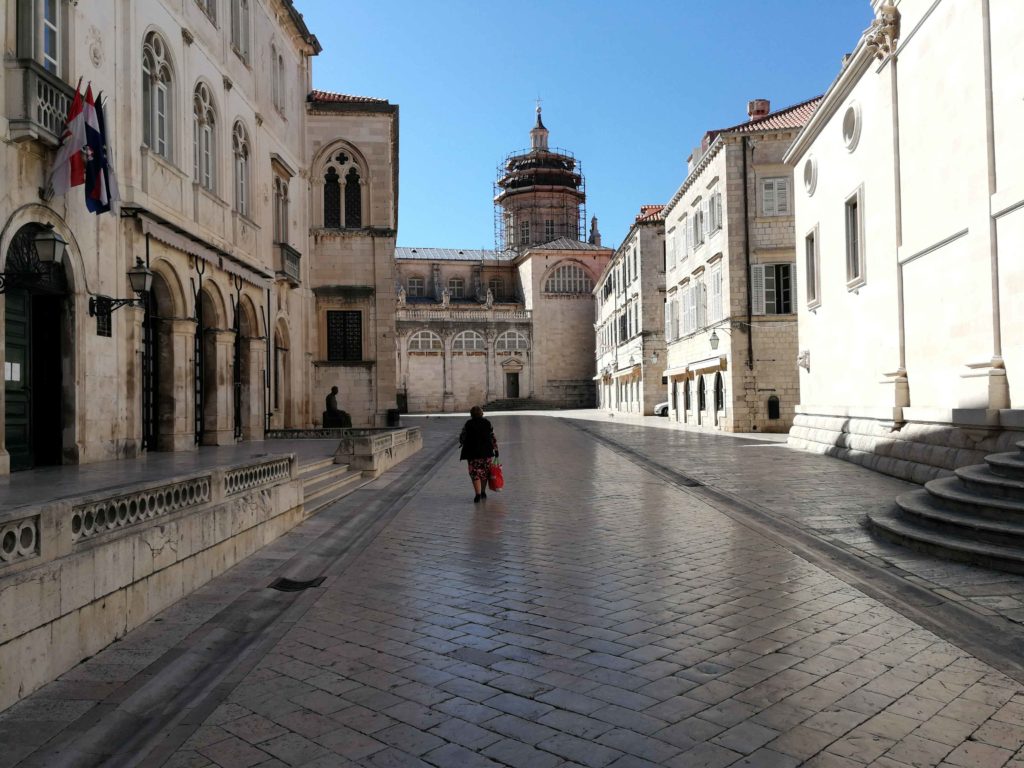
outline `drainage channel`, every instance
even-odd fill
[[[255,666],[313,605],[321,593],[317,587],[338,577],[418,491],[425,478],[454,447],[453,434],[440,441],[438,449],[421,456],[394,481],[379,490],[359,490],[341,499],[336,506],[340,519],[314,541],[276,570],[282,575],[269,584],[243,593],[141,672],[64,730],[59,737],[27,757],[23,765],[50,768],[98,766],[113,768],[162,765],[191,736]],[[335,505],[330,505],[309,520],[332,514]]]
[[[984,616],[962,607],[931,590],[909,582],[895,568],[876,565],[843,548],[814,536],[787,519],[781,518],[740,498],[687,476],[579,423],[565,421],[570,425],[647,471],[833,575],[1016,680],[1024,684],[1024,630],[1006,620]]]

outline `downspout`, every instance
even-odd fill
[[[743,179],[743,208],[744,242],[747,282],[746,286],[747,332],[747,368],[753,371],[752,312],[752,272],[749,227],[748,165],[747,160],[748,137],[744,135],[741,140],[743,157],[742,165]]]

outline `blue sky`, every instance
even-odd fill
[[[314,60],[314,88],[385,98],[400,106],[400,203],[399,246],[493,248],[492,186],[497,165],[508,152],[528,146],[536,98],[540,96],[551,145],[571,150],[581,162],[587,183],[587,216],[598,215],[605,246],[619,244],[641,204],[665,203],[685,177],[685,160],[705,131],[744,121],[747,100],[767,97],[777,109],[824,92],[839,71],[842,54],[852,49],[872,17],[869,0],[735,0],[699,3],[694,0],[652,0],[643,4],[618,0],[399,0],[295,0],[325,50]]]

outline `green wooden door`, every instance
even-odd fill
[[[10,457],[12,471],[31,468],[34,464],[31,437],[31,415],[32,411],[29,343],[31,336],[31,297],[26,291],[13,290],[6,293],[5,336],[6,350],[4,369],[5,377],[5,444]]]

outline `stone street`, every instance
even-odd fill
[[[978,657],[1017,674],[1006,648],[944,621],[944,606],[1015,634],[1017,579],[873,544],[856,522],[866,505],[888,503],[906,484],[836,460],[791,451],[780,443],[538,416],[494,416],[507,488],[477,504],[453,443],[461,418],[424,420],[424,452],[322,513],[0,716],[0,765],[333,766],[680,766],[829,767],[1024,766],[1024,685]],[[292,594],[264,588],[276,576],[327,578],[319,587]],[[903,595],[931,594],[934,602],[900,606]],[[975,602],[993,592],[1011,596],[1004,605]],[[806,541],[786,542],[794,528],[804,528]],[[885,592],[891,581],[917,592]],[[829,560],[840,549],[849,562]]]

